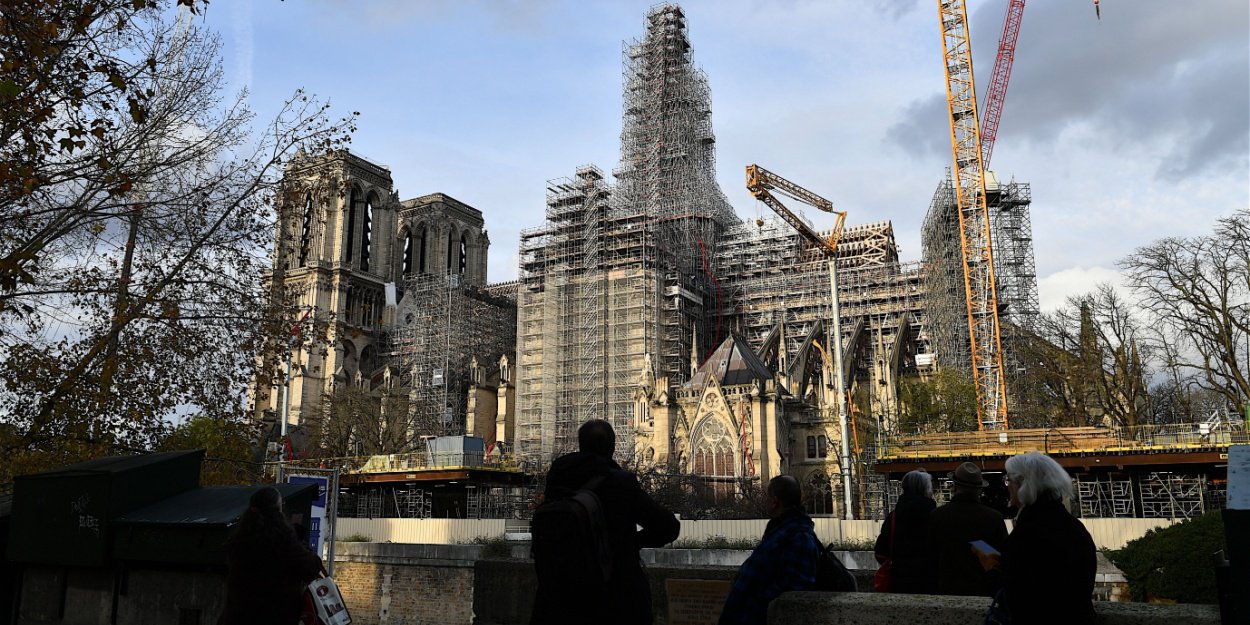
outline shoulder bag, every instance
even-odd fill
[[[873,587],[875,592],[891,592],[892,586],[892,558],[894,550],[895,524],[897,513],[891,513],[889,553],[886,557],[878,556],[880,563],[874,577],[874,582]]]

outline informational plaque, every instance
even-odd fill
[[[1235,510],[1250,510],[1250,445],[1241,444],[1229,446],[1228,461],[1227,508]]]
[[[731,582],[727,580],[705,580],[667,579],[666,584],[668,625],[715,625],[718,621],[725,601],[729,593]]]

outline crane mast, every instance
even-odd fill
[[[823,253],[826,260],[830,284],[831,320],[827,339],[832,355],[832,363],[826,362],[825,368],[833,384],[835,396],[834,407],[841,432],[841,447],[840,472],[842,479],[845,518],[853,519],[852,476],[850,457],[849,423],[846,402],[846,386],[843,374],[843,353],[836,265],[836,253],[846,216],[846,212],[834,210],[830,201],[757,165],[750,165],[746,167],[747,187],[754,197],[765,203],[780,217],[799,232],[801,236]],[[801,201],[822,211],[837,214],[836,222],[827,238],[823,237],[792,212],[775,196],[773,192]],[[784,352],[785,340],[782,336],[780,349]]]
[[[959,221],[973,380],[976,389],[978,418],[981,429],[1005,429],[1007,425],[1006,395],[990,228],[986,203],[985,183],[967,15],[964,0],[938,0],[954,169],[954,187]]]
[[[1003,105],[1014,59],[1014,54],[1026,0],[1010,0],[1005,18],[997,55],[986,96],[986,100],[981,128],[982,163],[985,170],[989,168],[998,127],[1001,119]]]

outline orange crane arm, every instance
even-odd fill
[[[834,210],[830,201],[757,165],[753,164],[746,167],[747,187],[753,196],[766,204],[785,221],[794,228],[808,241],[824,251],[827,257],[835,255],[846,217],[846,212]],[[836,214],[837,218],[834,226],[828,238],[823,237],[781,203],[773,191],[805,203],[825,212]]]
[[[845,212],[835,211],[830,201],[753,163],[746,168],[748,190],[758,199],[764,202],[812,244],[824,252],[830,283],[830,320],[828,328],[829,345],[833,355],[832,363],[827,363],[826,370],[833,385],[833,407],[841,426],[841,455],[839,463],[843,486],[844,506],[848,518],[853,518],[853,501],[851,475],[854,470],[850,455],[850,443],[851,435],[848,431],[846,382],[843,373],[843,353],[836,254],[846,216]],[[773,191],[811,205],[822,211],[837,214],[836,223],[827,239],[822,237],[777,199]],[[785,337],[781,336],[779,350],[785,351]]]
[[[1006,391],[988,210],[986,205],[985,174],[982,157],[968,23],[964,0],[938,0],[953,160],[954,183],[960,232],[972,371],[977,398],[977,414],[981,429],[1007,428]]]

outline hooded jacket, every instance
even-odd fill
[[[544,500],[571,496],[593,478],[602,475],[606,477],[595,490],[603,509],[613,554],[612,576],[605,588],[568,588],[550,580],[539,579],[530,623],[537,625],[547,625],[596,623],[630,625],[649,625],[652,621],[650,589],[638,555],[642,547],[660,547],[678,538],[680,524],[674,515],[651,499],[642,489],[634,474],[624,470],[610,458],[586,452],[577,452],[556,458],[549,470]]]

